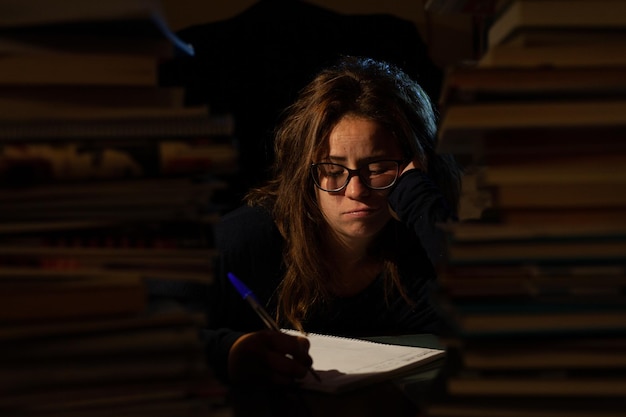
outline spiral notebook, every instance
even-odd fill
[[[365,385],[390,379],[404,375],[411,371],[430,365],[436,360],[444,356],[445,350],[423,347],[396,345],[381,343],[359,339],[355,339],[311,333],[307,335],[311,345],[309,353],[313,359],[313,368],[322,380],[318,382],[310,373],[300,381],[303,388],[318,391],[333,393],[348,391]],[[295,335],[303,335],[299,331],[291,330],[283,330],[287,333]]]

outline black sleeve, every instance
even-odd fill
[[[227,272],[232,272],[253,291],[261,303],[266,305],[271,314],[272,310],[269,303],[281,277],[282,239],[275,226],[270,214],[262,208],[241,207],[225,215],[216,226],[215,233],[216,247],[219,253],[208,320],[208,328],[202,331],[201,335],[206,345],[209,363],[220,379],[227,382],[227,357],[232,344],[244,333],[262,329],[264,325],[251,308],[234,289],[227,277]]]
[[[436,225],[453,219],[453,213],[437,185],[435,185],[427,174],[420,170],[412,170],[403,174],[389,196],[389,204],[404,225],[412,229],[419,239],[434,266],[442,261],[445,254],[445,233]]]

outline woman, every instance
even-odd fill
[[[420,87],[398,68],[366,58],[346,57],[335,66],[322,71],[301,93],[296,102],[288,108],[275,134],[275,157],[272,180],[265,186],[249,193],[246,205],[224,216],[216,231],[216,245],[220,252],[218,308],[211,316],[211,329],[205,332],[212,362],[218,374],[231,382],[266,380],[281,383],[303,376],[311,363],[306,339],[264,330],[262,322],[227,282],[226,273],[232,272],[248,285],[281,326],[312,332],[351,336],[415,333],[438,333],[439,317],[429,302],[429,295],[443,248],[442,236],[435,224],[454,219],[459,195],[460,174],[451,157],[435,153],[436,123],[431,103]]]

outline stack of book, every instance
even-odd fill
[[[229,199],[229,178],[237,172],[238,154],[233,135],[232,116],[211,114],[210,109],[184,106],[183,87],[160,85],[160,66],[194,50],[181,43],[167,30],[157,1],[117,0],[102,2],[32,0],[28,2],[7,0],[0,7],[0,211],[0,414],[15,416],[101,416],[118,415],[149,416],[228,415],[228,407],[223,407],[226,393],[207,369],[198,330],[205,325],[215,257],[211,228],[221,213],[235,203]]]
[[[441,100],[442,116],[439,134],[439,151],[455,153],[477,176],[478,192],[489,195],[490,203],[478,220],[445,226],[449,238],[447,260],[440,267],[441,286],[436,298],[443,314],[450,322],[450,332],[441,338],[448,352],[449,366],[442,375],[442,396],[427,407],[429,416],[623,416],[626,409],[626,67],[625,57],[626,3],[618,1],[513,0],[495,15],[488,36],[490,43],[484,58],[475,65],[450,68]],[[611,48],[621,49],[622,54],[602,56]]]

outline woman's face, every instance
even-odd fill
[[[344,190],[336,192],[327,192],[316,188],[318,204],[328,224],[338,239],[346,243],[368,243],[379,233],[391,217],[388,207],[387,199],[390,189],[380,190],[372,190],[366,187],[358,176],[352,176]],[[379,124],[369,119],[349,115],[343,117],[332,130],[329,137],[329,153],[327,157],[315,162],[331,162],[340,164],[351,169],[357,169],[368,163],[380,160],[402,160],[402,153],[396,138]]]

